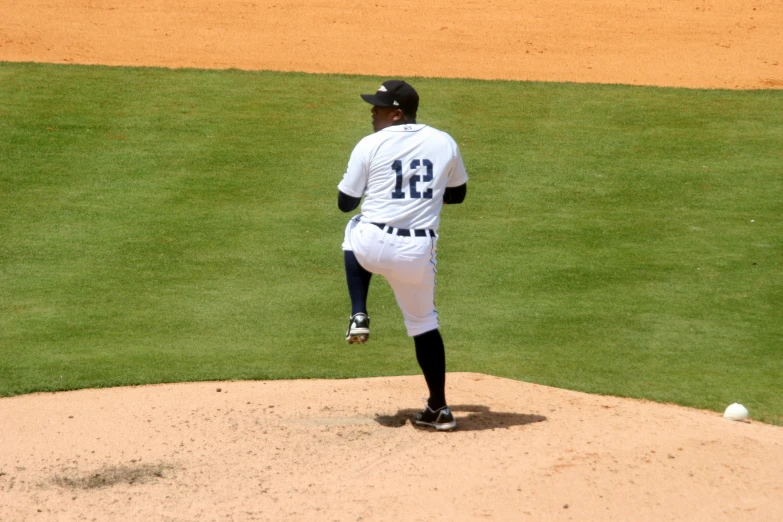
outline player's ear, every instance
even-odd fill
[[[393,121],[395,122],[400,121],[404,119],[404,114],[402,110],[400,109],[396,109],[393,115]]]

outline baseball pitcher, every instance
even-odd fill
[[[401,80],[390,80],[383,83],[375,94],[362,94],[362,99],[370,104],[374,133],[362,139],[354,148],[345,173],[338,187],[338,207],[344,212],[354,211],[361,202],[361,213],[348,221],[342,246],[352,311],[346,335],[348,343],[366,343],[370,333],[370,321],[366,304],[372,274],[381,274],[389,282],[403,315],[408,335],[413,338],[418,362],[423,372],[430,393],[427,405],[414,419],[415,424],[433,427],[438,430],[451,430],[457,425],[445,399],[445,351],[434,302],[436,271],[436,251],[442,204],[459,204],[466,198],[468,177],[456,142],[446,133],[429,126],[415,123],[420,98],[412,86]]]

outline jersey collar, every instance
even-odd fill
[[[395,125],[382,129],[381,132],[389,131],[390,132],[414,132],[418,131],[422,129],[427,126],[424,124],[404,124],[402,125]]]

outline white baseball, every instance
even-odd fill
[[[738,421],[747,419],[749,414],[747,409],[742,405],[737,403],[733,403],[727,407],[724,413],[725,418]]]

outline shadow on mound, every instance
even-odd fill
[[[83,489],[87,490],[104,488],[122,484],[132,485],[144,483],[164,477],[164,472],[170,471],[173,467],[159,462],[158,464],[142,464],[131,466],[115,466],[105,467],[95,472],[74,476],[66,476],[56,475],[52,481],[56,486],[72,489]]]
[[[478,405],[454,405],[450,407],[456,418],[457,422],[456,430],[463,431],[469,431],[488,430],[530,424],[545,421],[546,417],[541,415],[504,412],[492,412],[489,407]],[[399,428],[409,422],[415,427],[420,428],[412,422],[413,417],[422,410],[419,409],[401,409],[394,415],[377,415],[374,420],[384,427]],[[423,426],[422,429],[430,429]]]

